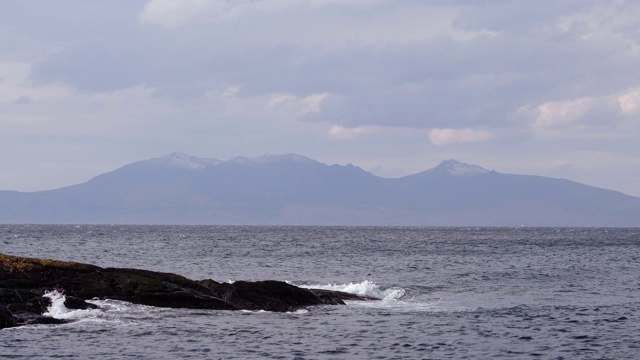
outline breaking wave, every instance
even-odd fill
[[[54,291],[46,292],[43,296],[50,299],[51,303],[47,310],[43,315],[50,316],[59,319],[71,319],[75,320],[86,319],[99,319],[103,312],[101,309],[88,309],[84,310],[78,309],[69,309],[65,306],[66,296],[55,289]]]
[[[315,285],[302,285],[301,287],[336,291],[340,291],[353,294],[374,297],[382,300],[383,301],[393,301],[398,300],[405,295],[405,290],[398,287],[394,287],[383,290],[376,284],[368,280],[357,283],[351,282],[347,284],[337,284]]]
[[[298,285],[305,288],[312,288],[325,290],[340,291],[354,294],[374,297],[380,299],[379,301],[345,301],[347,305],[356,307],[381,309],[385,310],[403,312],[428,311],[450,311],[453,309],[439,299],[430,299],[419,296],[410,296],[406,289],[399,287],[382,288],[374,282],[367,280],[360,282],[352,282],[345,284],[326,284]]]
[[[54,318],[68,320],[75,320],[74,323],[83,322],[104,322],[118,324],[134,324],[140,321],[157,318],[162,318],[164,309],[149,306],[134,304],[128,302],[116,300],[88,300],[87,302],[98,306],[98,309],[68,309],[65,305],[66,296],[57,290],[46,292],[43,296],[51,299],[51,304],[43,315],[50,316]]]

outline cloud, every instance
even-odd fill
[[[234,20],[254,14],[264,15],[264,14],[284,12],[295,8],[299,12],[313,12],[327,8],[336,8],[364,10],[389,1],[383,0],[360,2],[327,0],[321,1],[311,0],[179,0],[152,0],[147,3],[138,15],[139,22],[145,25],[156,25],[174,29],[182,26],[211,23]]]
[[[301,113],[301,120],[327,122],[349,128],[364,126],[431,128],[513,127],[520,108],[536,104],[561,102],[568,98],[598,97],[602,91],[620,91],[620,86],[631,87],[640,84],[640,75],[634,75],[635,61],[618,61],[632,55],[623,47],[629,42],[608,42],[584,35],[596,31],[585,26],[598,12],[576,1],[544,8],[490,1],[479,7],[474,3],[373,1],[369,2],[286,0],[271,1],[153,0],[141,7],[135,23],[125,23],[123,28],[130,36],[100,42],[87,40],[75,42],[36,64],[30,76],[38,84],[64,83],[80,91],[106,92],[143,85],[157,90],[157,95],[178,99],[193,98],[227,89],[227,96],[254,98],[282,94],[300,99],[316,94],[324,94],[321,107],[309,103],[309,111]],[[620,62],[620,69],[606,69],[588,59],[602,56]],[[529,14],[509,22],[496,14]],[[613,6],[605,7],[617,17],[624,10]],[[614,35],[624,29],[603,25]],[[635,20],[630,16],[624,26],[633,26]]]
[[[428,136],[429,140],[435,145],[447,145],[457,143],[465,143],[484,142],[493,138],[494,136],[490,131],[479,129],[452,129],[433,129],[429,131]]]
[[[285,111],[291,114],[296,114],[293,116],[297,119],[306,114],[318,113],[321,109],[322,104],[328,95],[329,94],[311,94],[307,96],[299,97],[289,93],[274,93],[265,95],[257,98],[265,98],[266,103],[264,107],[266,111]]]
[[[565,125],[573,123],[581,119],[591,112],[591,110],[601,103],[598,99],[591,97],[588,97],[569,101],[558,101],[548,102],[541,104],[536,107],[538,114],[533,123],[533,127],[549,127]]]
[[[232,8],[233,3],[222,0],[217,1],[209,0],[152,0],[147,3],[139,14],[138,18],[141,23],[146,24],[158,25],[173,28],[184,25],[194,20],[207,16],[219,17]]]
[[[328,94],[326,92],[321,94],[312,94],[307,96],[302,99],[304,106],[303,113],[316,113],[321,111],[321,105],[323,101],[327,98]]]
[[[520,110],[531,118],[530,129],[540,136],[573,138],[577,137],[596,138],[626,138],[637,135],[638,125],[636,118],[640,108],[640,88],[633,88],[619,92],[598,96],[589,96],[572,100],[544,102],[532,108],[524,108]]]
[[[332,125],[328,131],[328,135],[330,138],[344,140],[352,139],[360,136],[367,135],[375,134],[381,131],[380,127],[374,126],[361,126],[353,128],[349,128],[338,125]]]
[[[625,48],[628,53],[636,56],[640,55],[640,35],[636,32],[628,30],[638,27],[637,26],[640,21],[640,8],[631,2],[622,1],[611,4],[597,3],[580,12],[571,13],[561,17],[558,21],[557,26],[566,33],[574,32],[579,34],[578,39],[582,41],[599,43],[619,47]]]
[[[23,104],[39,100],[48,100],[53,101],[57,99],[67,98],[72,95],[73,91],[70,87],[59,84],[38,85],[34,84],[29,80],[28,76],[31,70],[31,64],[22,62],[0,62],[0,103],[9,103],[13,102]]]
[[[544,3],[503,1],[283,0],[152,0],[119,2],[0,2],[0,152],[32,154],[33,163],[40,161],[34,150],[47,144],[47,154],[67,157],[90,153],[105,157],[128,150],[127,157],[108,164],[120,163],[176,150],[219,157],[296,151],[325,161],[357,162],[389,169],[400,162],[403,169],[420,170],[445,158],[462,158],[506,170],[495,163],[507,153],[544,164],[564,154],[577,152],[561,161],[579,166],[587,151],[601,153],[608,163],[635,163],[640,125],[640,72],[636,71],[640,55],[640,3],[628,1],[604,2],[577,0]],[[22,147],[10,148],[19,141]]]
[[[623,93],[619,95],[617,99],[621,110],[622,114],[629,115],[637,114],[640,110],[640,88],[636,88],[638,89],[633,89]]]
[[[216,96],[225,97],[229,98],[236,97],[240,91],[242,87],[241,85],[237,84],[233,85],[231,85],[219,90],[212,90],[207,92],[208,97],[209,96]]]
[[[239,1],[210,0],[154,0],[132,6],[128,21],[118,8],[99,4],[87,20],[73,19],[92,31],[74,33],[51,31],[62,45],[60,50],[36,63],[29,75],[34,83],[46,85],[65,84],[78,91],[106,92],[139,86],[154,88],[159,96],[193,98],[224,89],[234,96],[251,97],[286,94],[299,98],[326,93],[322,105],[302,116],[309,121],[327,121],[348,128],[363,126],[404,126],[423,129],[438,128],[513,127],[519,109],[536,104],[550,104],[599,96],[639,86],[640,78],[636,71],[638,34],[630,30],[640,25],[640,7],[629,2],[600,4],[582,1],[569,1],[541,6],[500,1],[474,2],[315,1],[311,0]],[[47,20],[36,7],[31,7],[35,19]],[[102,20],[97,21],[93,13],[102,13]]]

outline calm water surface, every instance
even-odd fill
[[[351,302],[346,306],[315,307],[293,313],[241,312],[163,309],[112,301],[97,301],[101,310],[69,311],[58,305],[51,308],[52,315],[78,320],[65,325],[42,325],[0,330],[0,358],[157,359],[193,358],[198,359],[456,359],[521,358],[568,359],[640,359],[640,328],[637,314],[640,306],[640,229],[464,228],[153,226],[96,226],[0,225],[0,253],[85,262],[102,266],[131,267],[178,273],[194,279],[210,278],[221,281],[277,279],[304,286],[321,287],[377,296],[383,300],[374,302]]]

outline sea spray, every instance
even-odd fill
[[[142,312],[146,314],[145,310],[149,307],[135,305],[124,301],[94,300],[88,302],[99,306],[99,309],[68,309],[64,304],[66,298],[64,294],[56,290],[46,292],[43,296],[48,298],[52,301],[43,315],[50,316],[57,319],[62,319],[84,321],[102,322],[106,321],[111,322],[121,323],[123,318],[130,317],[138,312]]]
[[[318,289],[336,291],[340,291],[359,295],[375,297],[384,301],[391,301],[398,300],[405,295],[405,290],[399,287],[393,287],[383,290],[376,284],[368,280],[365,280],[359,283],[353,282],[346,284],[331,284],[301,285],[301,287],[312,289]]]
[[[46,312],[43,315],[49,316],[60,319],[66,319],[70,311],[64,304],[67,298],[63,294],[56,290],[48,291],[42,296],[50,299],[51,303],[48,307]]]
[[[103,316],[104,312],[100,309],[68,309],[65,305],[66,298],[64,294],[56,290],[46,292],[43,296],[48,298],[52,301],[43,315],[50,316],[59,319],[72,319],[77,320],[96,319]]]
[[[345,284],[327,284],[299,285],[305,288],[338,291],[373,297],[380,299],[379,301],[356,301],[352,300],[344,301],[348,304],[359,307],[382,309],[389,311],[400,312],[447,312],[463,310],[462,308],[454,306],[437,298],[426,299],[423,297],[418,298],[408,297],[408,292],[404,288],[398,287],[392,287],[381,290],[380,286],[369,280],[365,280],[361,282],[352,282]]]

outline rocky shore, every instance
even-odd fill
[[[85,301],[92,299],[112,299],[159,307],[223,310],[262,310],[278,312],[285,312],[315,305],[343,305],[345,300],[374,300],[374,298],[335,291],[301,288],[279,281],[239,281],[232,283],[221,283],[210,279],[202,280],[192,280],[176,274],[124,268],[104,268],[88,264],[22,257],[0,254],[0,328],[10,327],[38,323],[59,323],[63,321],[42,315],[50,304],[50,299],[43,296],[47,291],[57,290],[66,296],[65,307],[72,309],[86,309],[97,307]]]

